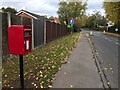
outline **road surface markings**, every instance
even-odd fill
[[[97,53],[93,42],[91,41],[90,37],[86,35],[87,38],[89,43],[92,50],[93,56],[95,59],[95,64],[97,68],[99,76],[100,76],[101,82],[103,86],[104,90],[105,88],[109,88],[110,90],[111,86],[106,82],[110,82],[109,81],[103,69],[102,68],[101,64],[97,61],[101,59],[98,58],[98,55],[95,53]],[[107,85],[107,86],[106,87],[106,85]]]
[[[120,45],[120,42],[119,44],[118,40],[112,40],[106,37],[102,37],[105,39],[111,42],[114,42],[116,43],[114,44]],[[116,41],[117,42],[115,42],[115,41]]]
[[[103,68],[106,70],[107,70],[107,68]]]
[[[110,43],[112,40],[109,39]]]
[[[110,70],[113,70],[111,67]]]
[[[118,42],[120,40],[116,39],[115,41]]]
[[[66,72],[63,73],[66,75]]]
[[[115,43],[115,44],[120,45],[120,43],[116,42]]]

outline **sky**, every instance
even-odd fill
[[[56,13],[58,9],[59,5],[58,5],[61,0],[0,0],[0,8],[3,7],[11,7],[16,8],[17,12],[18,11],[22,9],[27,10],[31,12],[35,13],[39,15],[55,16],[57,17],[57,13]],[[87,8],[88,8],[86,13],[88,14],[86,15],[89,15],[93,13],[93,11],[100,11],[101,14],[104,15],[104,9],[102,7],[103,0],[86,0],[88,1],[88,5]]]

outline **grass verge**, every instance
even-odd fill
[[[48,43],[42,47],[39,48],[35,50],[28,54],[29,55],[24,56],[24,78],[25,88],[48,88],[52,87],[52,81],[54,78],[57,72],[59,71],[62,64],[67,63],[67,59],[71,51],[74,47],[76,43],[79,39],[80,35],[79,33],[76,33],[69,35],[55,40],[49,43]],[[3,62],[2,67],[2,82],[3,88],[20,88],[20,84],[19,77],[20,79],[19,70],[19,63],[18,56],[13,57],[15,58],[10,59],[10,58]]]

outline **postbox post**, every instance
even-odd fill
[[[20,68],[20,84],[22,89],[24,89],[24,76],[23,63],[23,55],[19,55]]]

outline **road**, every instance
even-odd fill
[[[120,41],[119,43],[120,38],[108,35],[106,35],[100,32],[94,31],[93,30],[93,35],[90,36],[91,40],[94,44],[94,46],[96,50],[100,61],[98,62],[101,62],[102,69],[104,70],[106,77],[107,78],[109,82],[107,83],[109,84],[111,88],[118,88],[118,47],[120,50]],[[83,31],[88,33],[90,32],[88,31]]]

